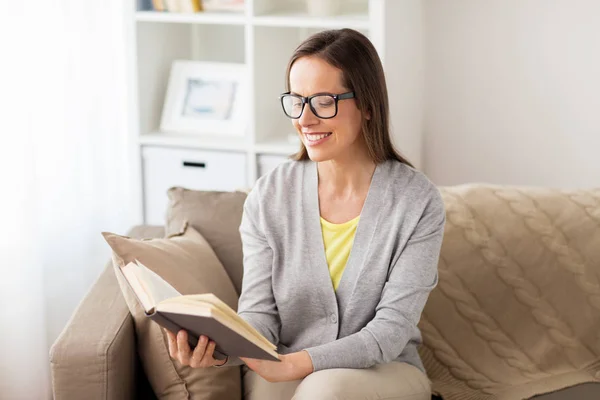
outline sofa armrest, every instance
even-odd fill
[[[50,353],[51,370],[54,399],[130,399],[135,397],[135,367],[136,357],[134,327],[133,322],[110,263],[109,263],[77,308],[68,323],[51,348]]]

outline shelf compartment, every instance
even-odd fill
[[[137,75],[139,122],[140,132],[146,133],[156,131],[160,123],[171,67],[175,60],[185,60],[234,63],[245,63],[245,25],[213,25],[175,24],[158,24],[150,22],[138,22],[136,26],[137,48]]]
[[[147,224],[161,224],[164,220],[164,213],[168,206],[167,190],[171,187],[178,186],[196,190],[207,190],[230,191],[247,187],[247,156],[243,153],[189,149],[180,149],[157,146],[143,146],[141,151],[144,188],[145,220]]]

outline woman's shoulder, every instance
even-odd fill
[[[417,189],[424,188],[428,189],[436,186],[431,181],[426,174],[407,164],[396,160],[387,160],[385,171],[389,179],[396,181],[401,184],[395,186],[403,186],[405,191],[407,186],[412,187]]]
[[[424,173],[406,164],[396,160],[391,160],[387,162],[387,170],[388,178],[391,182],[389,188],[403,198],[412,200],[413,201],[419,199],[423,201],[430,202],[440,205],[443,203],[440,191],[437,185],[431,181],[429,177]]]
[[[276,194],[281,196],[281,190],[286,189],[290,189],[296,183],[300,183],[303,172],[307,161],[298,161],[290,159],[283,162],[257,179],[250,193],[260,193],[261,197],[265,196],[269,197]]]

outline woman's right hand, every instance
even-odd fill
[[[165,329],[168,339],[169,353],[172,359],[177,359],[182,365],[194,368],[203,368],[222,365],[227,361],[213,359],[213,355],[216,343],[205,336],[200,336],[198,343],[193,352],[190,347],[188,341],[188,333],[184,330],[180,330],[177,335]]]

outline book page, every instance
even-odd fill
[[[152,302],[146,291],[145,287],[139,279],[137,275],[137,272],[139,268],[135,263],[131,262],[126,265],[120,268],[123,275],[129,284],[132,290],[146,313],[149,313],[151,309],[155,306]]]
[[[152,270],[146,267],[138,260],[136,260],[138,268],[136,274],[143,285],[146,292],[154,307],[160,302],[169,298],[181,296],[181,294],[166,281]]]
[[[252,334],[256,336],[266,344],[274,349],[276,349],[277,346],[270,342],[259,332],[252,326],[241,317],[232,309],[228,305],[221,301],[218,297],[211,293],[207,293],[209,294],[193,295],[184,296],[184,298],[189,298],[198,301],[203,302],[214,305],[216,307],[227,316],[241,325]]]

